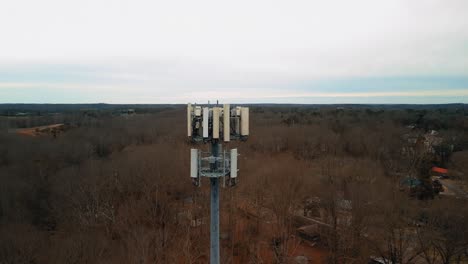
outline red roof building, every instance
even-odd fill
[[[443,168],[437,167],[433,167],[432,170],[434,172],[442,174],[447,174],[448,172],[448,170]]]

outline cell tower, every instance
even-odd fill
[[[219,233],[219,185],[221,179],[223,186],[233,187],[237,184],[238,172],[238,155],[237,147],[228,151],[222,149],[221,141],[228,142],[235,140],[239,140],[246,141],[249,135],[249,107],[232,107],[228,104],[224,104],[223,107],[206,105],[194,105],[188,104],[187,109],[187,134],[193,143],[211,143],[211,152],[203,152],[198,149],[191,148],[191,157],[190,176],[194,185],[198,187],[201,186],[201,177],[206,177],[210,179],[211,206],[210,223],[210,264],[220,264]]]

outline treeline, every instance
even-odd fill
[[[180,107],[180,105],[162,104],[154,105],[156,104],[111,104],[99,103],[97,104],[0,104],[0,115],[9,115],[20,112],[23,113],[39,114],[54,113],[67,113],[86,110],[107,111],[132,108],[133,109],[138,109],[144,111],[153,111],[159,109],[165,109],[169,108]]]

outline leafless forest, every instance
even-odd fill
[[[238,146],[240,154],[239,183],[235,188],[221,189],[221,263],[428,263],[468,263],[468,110],[465,105],[372,107],[364,106],[331,106],[251,105],[250,137],[247,142],[230,142],[226,147]],[[111,108],[92,110],[72,109],[47,111],[39,109],[25,113],[16,109],[4,111],[0,121],[0,263],[41,263],[207,263],[209,258],[209,182],[203,182],[200,188],[192,186],[189,176],[189,150],[191,146],[186,137],[186,106],[147,106],[126,111]]]

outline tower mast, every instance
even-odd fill
[[[231,108],[229,104],[222,107],[214,107],[187,104],[187,121],[188,135],[192,143],[210,143],[210,153],[203,152],[198,149],[191,149],[191,169],[190,176],[194,185],[198,187],[201,186],[201,177],[210,177],[210,264],[220,264],[219,221],[219,195],[220,179],[223,178],[225,184],[227,178],[227,186],[230,187],[237,185],[238,168],[237,170],[238,158],[237,149],[231,149],[229,152],[225,151],[221,151],[221,134],[224,142],[229,142],[232,140],[240,140],[244,141],[248,138],[249,132],[249,109],[246,107],[237,107]]]

